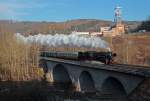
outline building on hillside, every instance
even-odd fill
[[[91,32],[90,35],[96,37],[94,36],[99,37],[103,36],[104,35],[100,32]]]
[[[88,32],[80,32],[74,31],[70,34],[73,34],[79,36],[89,36],[91,34]]]
[[[100,32],[101,32],[103,36],[110,36],[112,33],[112,28],[110,27],[102,27],[100,28]]]
[[[100,36],[98,37],[102,36],[102,33],[100,32],[80,32],[74,31],[71,33],[79,36],[83,36],[90,37],[88,36],[92,37],[96,37]]]

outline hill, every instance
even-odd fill
[[[52,34],[57,33],[61,33],[68,34],[73,31],[75,30],[80,31],[100,31],[100,27],[106,26],[110,26],[114,24],[110,21],[103,20],[91,19],[78,19],[74,20],[70,20],[62,22],[48,22],[44,21],[38,22],[20,21],[4,20],[0,20],[0,32],[7,33],[17,33],[15,32],[31,34],[43,33],[47,34],[48,33]],[[141,22],[133,21],[125,21],[124,23],[129,26],[129,29],[133,29],[137,27],[140,23]]]

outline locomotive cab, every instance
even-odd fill
[[[96,57],[98,61],[100,61],[106,64],[109,64],[113,62],[113,59],[116,55],[116,53],[108,52],[98,52],[97,57]]]

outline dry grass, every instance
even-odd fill
[[[23,43],[20,39],[20,41],[16,39],[17,38],[12,35],[14,34],[7,34],[9,33],[2,34],[1,32],[0,37],[0,80],[3,80],[8,81],[6,80],[13,81],[19,81],[32,80],[37,79],[42,76],[44,75],[41,73],[41,69],[38,68],[38,54],[39,49],[37,45],[35,44],[30,45]]]
[[[117,53],[118,54],[116,60],[119,63],[124,63],[138,65],[150,66],[150,36],[148,35],[124,35],[126,36],[118,37],[114,37],[112,40],[113,51]]]

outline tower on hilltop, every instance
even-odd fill
[[[113,36],[119,35],[123,35],[121,34],[125,33],[125,26],[122,22],[122,11],[121,10],[122,8],[118,6],[115,8],[115,15],[114,20],[115,26]]]
[[[121,24],[122,22],[122,16],[121,7],[117,6],[115,9],[115,16],[114,20],[115,24]]]

